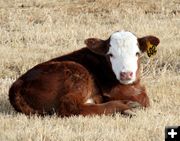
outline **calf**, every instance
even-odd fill
[[[125,112],[138,104],[144,107],[149,106],[149,100],[144,87],[140,83],[140,55],[147,50],[148,47],[147,42],[156,46],[159,44],[159,38],[152,36],[147,36],[140,38],[138,38],[130,32],[122,31],[113,33],[107,40],[103,40],[95,38],[90,38],[85,41],[86,47],[71,53],[37,65],[29,70],[13,83],[9,91],[9,99],[16,111],[24,113],[28,115],[31,114],[37,114],[42,115],[55,113],[60,116],[83,115],[90,115],[113,114],[117,112]]]

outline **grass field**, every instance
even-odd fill
[[[180,0],[133,0],[75,0],[0,0],[0,140],[3,141],[94,141],[164,141],[164,132],[165,126],[172,125],[180,125]],[[108,38],[112,32],[116,31],[123,29],[133,32],[139,37],[151,34],[160,38],[161,42],[158,48],[158,53],[150,59],[145,54],[143,58],[143,63],[141,68],[142,74],[142,82],[146,85],[151,104],[151,107],[145,110],[141,109],[136,109],[137,116],[130,118],[117,114],[115,116],[73,117],[61,119],[56,116],[48,117],[26,116],[22,114],[16,113],[9,103],[8,98],[8,89],[15,79],[32,67],[37,64],[80,48],[84,47],[84,39],[91,37],[96,37],[104,39]]]

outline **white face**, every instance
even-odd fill
[[[107,54],[111,54],[110,59],[112,65],[112,69],[115,74],[117,79],[123,84],[129,84],[133,83],[136,79],[136,72],[138,68],[138,57],[137,53],[140,53],[140,48],[139,50],[138,44],[137,37],[130,32],[120,31],[122,32],[116,32],[111,35],[110,40],[110,46],[109,50]],[[122,76],[122,73],[131,73],[131,77],[127,78]]]

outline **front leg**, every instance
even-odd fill
[[[138,86],[120,85],[114,88],[108,93],[104,93],[104,101],[119,100],[125,101],[123,102],[133,108],[135,107],[144,106],[142,107],[147,107],[151,104],[149,104],[149,99],[146,93],[146,92],[145,88],[139,85]]]
[[[142,105],[144,107],[149,107],[150,105],[149,98],[146,93],[147,92],[142,92],[141,94],[137,95],[134,96],[135,100],[136,101]]]

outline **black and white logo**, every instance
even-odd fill
[[[165,129],[165,141],[180,141],[180,126],[167,126]]]

